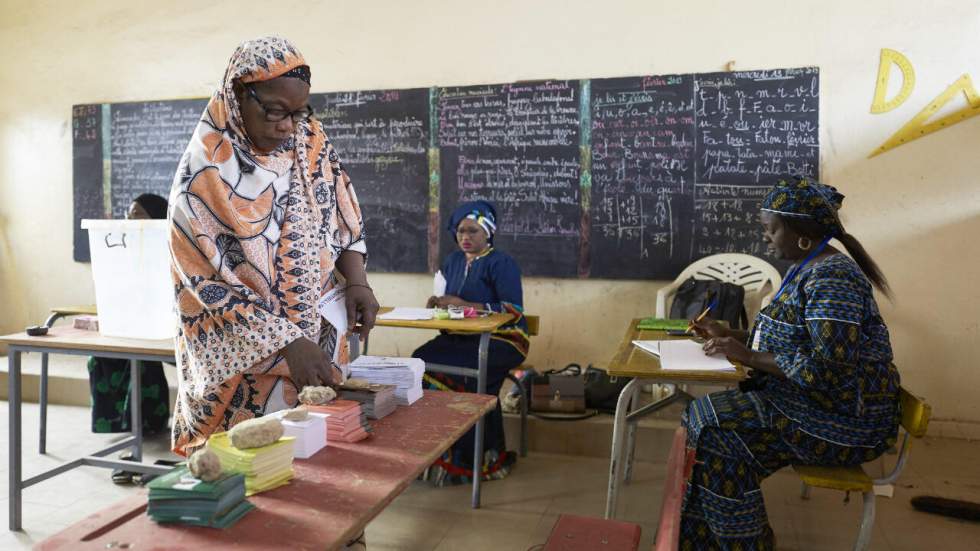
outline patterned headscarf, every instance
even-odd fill
[[[793,182],[781,181],[768,193],[763,202],[761,210],[776,213],[787,216],[810,219],[814,220],[824,227],[829,235],[839,235],[843,230],[837,214],[844,198],[835,188],[808,178],[804,178]]]
[[[494,233],[496,232],[496,210],[492,203],[482,200],[477,200],[459,205],[453,212],[450,218],[447,229],[453,236],[455,241],[457,228],[461,221],[465,219],[470,219],[476,221],[484,230],[488,237],[488,241],[492,243]]]

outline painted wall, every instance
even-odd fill
[[[980,374],[973,345],[980,341],[977,238],[980,233],[980,117],[869,160],[866,155],[960,75],[969,72],[980,85],[980,6],[975,2],[853,1],[756,2],[576,1],[416,2],[275,2],[108,1],[72,2],[5,0],[0,21],[0,49],[5,55],[0,106],[0,299],[3,309],[0,330],[10,332],[42,320],[49,305],[94,302],[89,266],[71,261],[71,104],[204,96],[213,90],[235,45],[243,38],[272,32],[288,36],[303,50],[313,69],[315,91],[489,83],[524,79],[600,77],[721,70],[730,59],[741,69],[815,65],[821,68],[822,177],[848,195],[842,215],[849,230],[861,239],[891,279],[896,299],[881,301],[905,384],[933,402],[942,433],[980,437]],[[542,335],[533,343],[531,361],[538,366],[607,362],[629,318],[652,313],[658,281],[580,281],[529,278],[526,282],[526,309],[543,317]],[[905,106],[881,116],[869,113],[881,47],[897,48],[916,66],[917,86]],[[428,275],[378,275],[371,277],[383,304],[419,303],[431,292]],[[407,354],[427,336],[423,333],[378,331],[373,339],[376,352]]]

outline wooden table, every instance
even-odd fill
[[[196,527],[156,524],[145,514],[147,499],[145,491],[85,519],[37,545],[38,550],[152,549],[185,550],[234,548],[247,550],[292,549],[336,549],[361,533],[369,521],[375,517],[427,467],[495,405],[494,397],[477,394],[427,391],[422,399],[409,407],[400,407],[391,415],[375,422],[373,436],[359,443],[333,443],[309,459],[294,461],[295,478],[288,485],[248,498],[257,507],[230,529],[222,530]]]
[[[9,466],[9,530],[21,529],[22,505],[22,491],[28,487],[77,467],[89,466],[157,474],[167,472],[170,468],[142,464],[142,423],[140,403],[140,369],[143,361],[174,361],[174,340],[150,340],[106,337],[97,332],[80,330],[67,327],[52,327],[46,336],[33,337],[23,333],[1,336],[0,343],[8,345],[9,383],[8,405],[9,411],[9,440],[8,444]],[[21,397],[21,356],[23,352],[53,353],[127,359],[131,364],[131,419],[132,431],[128,437],[106,448],[64,464],[22,481]],[[127,448],[132,448],[134,462],[106,459],[108,455]]]
[[[638,407],[639,392],[643,384],[651,383],[668,384],[734,384],[745,378],[745,369],[737,363],[735,372],[719,372],[663,370],[657,357],[642,350],[632,344],[633,340],[670,340],[691,338],[680,336],[668,336],[665,331],[641,330],[637,327],[642,318],[636,318],[630,322],[613,358],[606,369],[610,377],[632,377],[619,396],[615,413],[605,518],[612,518],[615,514],[617,496],[622,464],[626,463],[625,481],[630,479],[636,427],[636,423],[640,417],[679,401],[689,401],[694,398],[676,386],[671,395],[642,407]],[[626,441],[624,462],[623,445],[624,436]]]
[[[490,336],[493,331],[512,320],[513,316],[509,314],[495,313],[482,317],[457,320],[442,320],[438,319],[424,320],[388,320],[377,318],[375,325],[379,327],[411,328],[479,334],[480,338],[478,350],[477,394],[486,394],[488,349]],[[472,508],[480,508],[481,475],[475,473],[482,468],[483,444],[485,420],[481,417],[476,424],[474,455],[474,471],[471,504]],[[426,363],[426,370],[466,377],[474,377],[473,370],[454,366]],[[358,355],[358,339],[352,339],[353,346],[351,352],[352,359]],[[392,307],[381,307],[379,315],[392,311]]]

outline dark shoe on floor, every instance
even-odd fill
[[[111,478],[114,484],[123,485],[133,484],[133,478],[137,473],[120,469],[114,469],[111,473]],[[120,455],[119,459],[127,461],[135,461],[131,452],[125,452]]]

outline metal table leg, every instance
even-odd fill
[[[626,421],[629,407],[635,393],[635,389],[639,388],[640,383],[638,378],[633,378],[622,390],[617,401],[612,438],[612,446],[610,462],[610,471],[608,483],[605,518],[609,519],[613,517],[615,512],[618,489],[620,478],[621,459],[623,448],[623,440],[625,435]]]
[[[137,462],[142,462],[142,435],[143,437],[141,402],[142,395],[141,382],[141,371],[143,366],[143,362],[139,360],[131,360],[130,364],[131,372],[130,385],[131,419],[131,432],[135,440],[132,449],[132,457]]]
[[[483,442],[485,426],[485,416],[481,416],[476,423],[473,469],[472,508],[479,508],[481,499],[482,460],[483,454]],[[486,394],[488,349],[490,336],[490,332],[483,332],[480,338],[478,353],[477,393]]]
[[[46,454],[46,431],[48,396],[48,366],[49,356],[47,352],[41,352],[41,367],[39,397],[40,424],[39,435],[39,453],[43,455]],[[56,320],[64,316],[59,313],[51,313],[45,322],[43,326],[48,328],[52,327]]]
[[[22,502],[21,469],[22,452],[21,445],[21,351],[13,347],[8,348],[8,402],[9,430],[8,455],[9,477],[8,481],[9,511],[8,528],[13,532],[21,529]]]
[[[40,422],[39,435],[39,453],[42,455],[46,454],[46,434],[47,412],[48,390],[48,363],[49,357],[48,353],[41,353],[41,367],[39,397]]]

